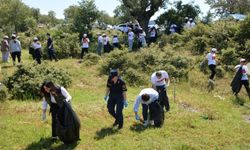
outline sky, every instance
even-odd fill
[[[52,10],[56,13],[56,17],[62,19],[64,18],[63,11],[64,13],[64,9],[68,8],[71,5],[78,5],[78,1],[80,0],[22,0],[22,2],[23,2],[30,7],[39,8],[41,13],[43,14],[47,14],[48,12],[48,11]],[[95,3],[98,9],[98,10],[102,10],[106,11],[109,15],[113,16],[113,10],[121,3],[117,0],[95,0]],[[203,2],[206,0],[182,0],[184,4],[194,1],[194,4],[197,4],[200,8],[201,10],[204,15],[208,12],[209,8],[210,7]],[[164,12],[164,10],[161,10],[157,12],[151,19],[156,19],[160,14]],[[174,0],[170,0],[170,2],[172,1]]]

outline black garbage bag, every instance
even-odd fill
[[[161,106],[158,101],[156,101],[150,104],[149,105],[150,116],[150,120],[153,120],[154,122],[154,126],[157,127],[161,127],[163,125],[164,121],[164,111],[162,107]]]
[[[58,112],[57,114],[57,118],[56,131],[59,138],[62,141],[66,144],[68,144],[73,143],[79,140],[80,122],[76,114],[73,110],[71,106],[68,102],[64,101],[59,106]]]
[[[242,75],[242,67],[240,67],[233,79],[230,85],[231,85],[232,90],[234,94],[236,94],[240,91],[240,87]]]

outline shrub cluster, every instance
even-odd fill
[[[50,80],[58,84],[67,88],[71,83],[72,81],[70,77],[69,73],[61,69],[55,68],[46,64],[37,65],[33,64],[29,64],[31,65],[25,65],[19,66],[12,76],[6,79],[5,83],[10,93],[14,99],[22,99],[20,100],[29,99],[35,99],[39,97],[39,92],[41,84],[44,80]]]

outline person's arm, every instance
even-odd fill
[[[169,86],[170,82],[170,78],[165,78],[167,88]]]
[[[46,102],[45,98],[43,98],[42,109],[42,120],[45,120],[46,118],[46,114],[47,104],[47,100]]]
[[[72,98],[70,94],[68,92],[64,87],[61,87],[61,92],[63,96],[64,96],[66,101],[69,102],[70,102],[70,101]]]
[[[107,97],[109,95],[110,91],[109,87],[106,88],[105,97]]]
[[[135,103],[134,104],[134,111],[135,115],[138,115],[138,111],[141,101],[141,97],[139,95],[136,99]]]

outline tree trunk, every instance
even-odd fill
[[[139,23],[141,27],[145,32],[147,35],[148,29],[148,24],[150,20],[151,17],[147,16],[143,16],[139,18],[137,18],[137,20]]]

